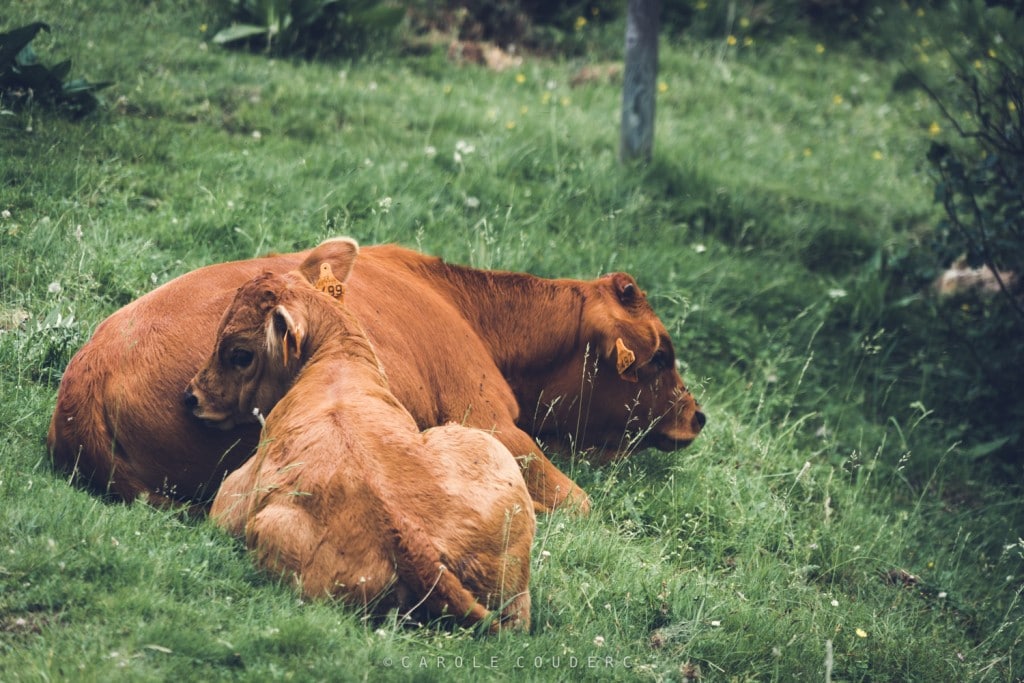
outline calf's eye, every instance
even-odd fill
[[[241,348],[236,348],[231,351],[229,359],[231,364],[237,368],[246,368],[252,363],[253,357],[253,352],[247,349]]]

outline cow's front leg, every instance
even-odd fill
[[[546,513],[558,508],[566,507],[584,515],[589,513],[590,503],[587,493],[554,465],[530,436],[515,426],[508,429],[496,432],[495,436],[506,445],[519,462],[527,488],[534,503],[535,512]]]

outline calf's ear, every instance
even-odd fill
[[[301,346],[303,335],[301,320],[297,321],[284,305],[279,305],[274,308],[269,317],[266,337],[267,341],[268,351],[271,357],[280,354],[284,367],[288,367],[290,350],[294,348],[294,359],[301,360]]]
[[[321,264],[328,264],[333,277],[342,282],[346,281],[350,274],[359,250],[358,244],[354,239],[347,237],[331,238],[323,242],[311,251],[299,267],[302,276],[311,284],[315,285],[322,273]]]

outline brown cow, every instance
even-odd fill
[[[352,295],[351,306],[388,373],[391,390],[424,429],[454,421],[492,431],[522,461],[527,485],[539,510],[554,508],[570,498],[586,508],[586,495],[548,460],[531,435],[581,448],[595,446],[593,459],[600,463],[639,447],[678,448],[688,445],[703,427],[704,417],[676,370],[674,350],[667,331],[630,275],[616,274],[589,281],[544,279],[521,273],[487,271],[458,266],[393,245],[363,248],[347,285]],[[307,252],[213,265],[175,278],[109,316],[72,360],[63,377],[47,441],[55,463],[99,489],[128,500],[145,493],[155,502],[210,500],[225,473],[239,466],[254,451],[259,431],[255,421],[224,431],[206,429],[193,418],[180,399],[184,388],[211,351],[218,321],[240,285],[265,271],[283,273],[299,267]],[[315,269],[305,273],[311,283],[319,276]],[[634,361],[618,369],[633,354]]]
[[[221,321],[213,354],[188,387],[195,416],[217,426],[234,423],[253,412],[268,413],[256,454],[224,480],[210,510],[214,521],[246,542],[262,568],[297,581],[305,597],[332,597],[372,610],[424,611],[427,617],[450,613],[468,626],[488,619],[496,611],[491,626],[529,627],[529,568],[535,521],[531,499],[513,455],[489,433],[453,424],[421,432],[412,416],[392,395],[379,362],[355,317],[328,295],[317,291],[300,275],[266,273],[243,285]],[[344,280],[358,251],[350,239],[323,243],[307,260]]]

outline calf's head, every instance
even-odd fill
[[[605,463],[639,448],[652,447],[667,451],[689,446],[705,425],[705,416],[677,370],[674,346],[664,325],[652,309],[645,294],[630,275],[617,272],[590,283],[583,308],[580,335],[586,348],[579,350],[576,362],[568,364],[552,379],[546,395],[562,399],[548,403],[561,432],[575,430],[576,446],[595,448],[592,459],[598,463]],[[571,395],[579,399],[566,400]]]
[[[340,299],[342,285],[351,272],[358,249],[356,242],[347,237],[326,241],[312,251],[297,270],[284,275],[262,274],[240,287],[219,325],[213,354],[191,381],[184,395],[185,406],[197,417],[212,426],[227,430],[238,424],[257,421],[256,412],[266,415],[288,390],[305,357],[303,342],[308,325],[301,307],[294,306],[296,286],[307,288],[313,284]]]

